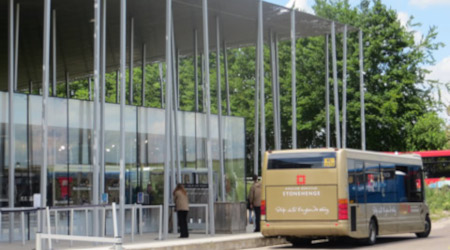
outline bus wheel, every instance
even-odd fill
[[[428,215],[427,214],[425,221],[425,230],[423,232],[417,233],[416,234],[417,237],[420,238],[424,238],[428,237],[431,231],[431,222]]]
[[[369,231],[368,238],[366,238],[363,242],[367,245],[374,245],[376,243],[377,233],[377,225],[374,219],[371,219],[369,226]]]

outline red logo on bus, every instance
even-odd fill
[[[304,175],[297,175],[297,185],[305,185],[306,183],[306,176]]]

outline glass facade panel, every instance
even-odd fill
[[[0,117],[0,207],[4,207],[8,206],[8,170],[9,168],[7,158],[8,132],[8,109],[9,105],[8,104],[8,93],[0,92],[0,110],[1,108]]]
[[[82,204],[90,204],[92,200],[93,170],[92,167],[92,146],[93,140],[92,136],[93,120],[93,103],[88,101],[70,100],[69,103],[69,131],[68,144],[69,154],[66,160],[67,164],[65,167],[64,172],[58,178],[58,183],[61,187],[61,195],[59,198],[67,204],[81,205]]]
[[[92,203],[92,186],[94,182],[92,164],[93,122],[93,102],[81,100],[49,97],[48,102],[48,140],[47,205],[52,207],[59,206],[74,206]],[[144,198],[141,202],[147,205],[157,205],[163,202],[165,123],[165,110],[161,109],[131,106],[127,105],[125,111],[125,161],[126,171],[125,196],[127,204],[138,203],[138,193],[142,192]],[[40,180],[43,157],[42,138],[42,97],[37,95],[15,94],[14,98],[15,110],[16,161],[15,190],[15,207],[27,207],[33,205],[33,194],[40,193]],[[182,182],[186,185],[191,203],[207,203],[208,183],[206,157],[206,137],[205,114],[179,111],[178,116],[178,147],[176,151],[180,160]],[[245,149],[244,118],[223,116],[223,135],[226,197],[228,201],[244,201]],[[105,191],[108,195],[108,203],[119,202],[120,119],[120,105],[107,103],[105,107],[105,153]],[[0,202],[2,207],[8,206],[8,93],[0,91],[0,178]],[[218,132],[218,116],[211,115],[212,151],[215,200],[219,200],[221,183]],[[204,222],[204,210],[191,212],[193,220]],[[52,220],[65,225],[69,218],[66,213],[61,213],[58,218]],[[37,224],[35,213],[30,218],[29,231],[35,232]],[[157,213],[153,211],[145,219],[156,223]],[[86,220],[82,215],[76,228],[82,232],[81,220]]]

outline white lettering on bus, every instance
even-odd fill
[[[292,197],[297,196],[295,197],[302,196],[321,196],[320,191],[283,191],[283,196],[286,197]]]
[[[307,215],[311,213],[321,213],[327,215],[329,214],[330,210],[326,207],[321,207],[319,208],[315,206],[305,208],[300,206],[298,207],[285,208],[279,206],[275,208],[275,211],[278,213],[286,214],[284,213],[299,213],[305,215]]]

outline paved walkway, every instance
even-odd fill
[[[236,234],[217,234],[214,236],[207,235],[202,232],[190,232],[190,238],[186,239],[179,239],[177,234],[169,234],[169,239],[162,241],[158,239],[158,234],[151,234],[135,235],[133,243],[131,239],[130,235],[126,235],[124,240],[123,249],[143,250],[146,249],[170,249],[174,250],[179,249],[192,249],[196,250],[207,249],[237,249],[252,248],[262,246],[274,245],[282,243],[282,239],[264,239],[260,233],[253,233],[253,225],[248,225],[247,228],[246,233]],[[93,245],[92,243],[78,242],[73,242],[73,246],[67,241],[61,241],[57,242],[53,241],[53,249],[70,249],[74,250],[81,249],[93,249],[100,250],[113,249],[112,245]],[[35,241],[27,241],[25,245],[22,245],[21,242],[7,243],[0,243],[0,249],[5,250],[31,250],[35,249]]]

